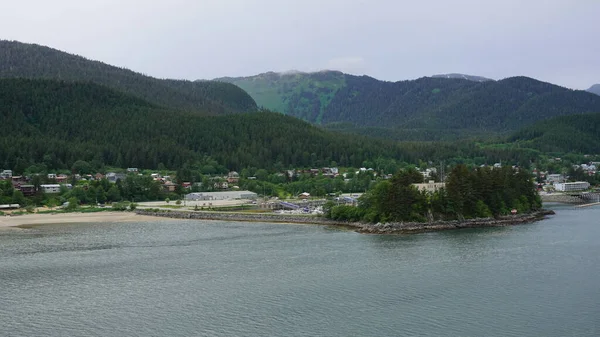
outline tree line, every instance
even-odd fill
[[[509,167],[496,168],[482,167],[471,169],[464,165],[457,165],[450,171],[444,187],[432,192],[418,190],[413,184],[422,182],[422,175],[414,169],[401,170],[390,179],[381,181],[359,199],[358,206],[328,204],[325,210],[326,216],[335,220],[375,222],[395,222],[410,221],[421,222],[439,220],[459,220],[473,218],[495,217],[510,214],[515,210],[519,213],[525,213],[541,208],[541,202],[530,173],[526,170]]]

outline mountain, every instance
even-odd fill
[[[451,73],[449,74],[441,74],[430,76],[433,78],[446,78],[463,79],[472,81],[477,82],[479,82],[494,81],[491,79],[479,76],[469,75],[457,73]]]
[[[199,113],[218,115],[232,113],[249,112],[257,110],[256,102],[245,92],[237,86],[221,82],[207,81],[199,81],[195,82],[179,80],[157,79],[125,69],[112,66],[98,61],[94,61],[78,56],[40,45],[0,40],[0,78],[52,79],[69,81],[90,82],[104,85],[139,97],[152,103],[171,108],[193,110]]]
[[[600,95],[600,84],[594,84],[588,89],[585,91],[598,95]]]
[[[333,71],[324,71],[315,73],[266,73],[250,77],[222,78],[216,80],[235,84],[248,92],[260,106],[302,119],[317,124],[343,124],[348,126],[345,130],[370,128],[377,133],[401,134],[401,139],[408,129],[410,134],[440,134],[456,133],[460,136],[470,135],[474,133],[509,132],[543,119],[556,116],[600,111],[600,98],[584,91],[575,91],[526,77],[514,77],[496,81],[479,82],[457,78],[424,77],[414,80],[391,82],[382,81],[366,76],[355,76]]]
[[[260,106],[318,124],[322,123],[324,115],[328,107],[338,91],[346,86],[347,75],[337,71],[325,71],[313,73],[306,73],[294,71],[282,73],[269,72],[255,76],[234,78],[230,77],[214,79],[217,81],[235,84],[250,94]]]
[[[124,167],[157,168],[161,163],[168,168],[176,169],[188,162],[206,161],[207,157],[230,169],[240,169],[246,167],[275,168],[329,166],[334,161],[340,165],[360,167],[364,161],[380,157],[402,159],[404,155],[402,149],[393,143],[343,135],[325,130],[294,118],[277,113],[265,112],[219,116],[202,116],[192,112],[168,109],[145,101],[135,96],[92,83],[79,83],[44,80],[14,79],[0,79],[0,117],[3,122],[0,137],[0,168],[11,168],[20,173],[30,165],[42,163],[52,169],[69,169],[78,159],[94,163],[96,168],[105,165]]]
[[[557,117],[538,122],[520,130],[515,133],[508,139],[508,143],[520,147],[532,148],[546,152],[571,153],[600,154],[600,113],[594,113],[592,114],[587,114],[564,116]]]

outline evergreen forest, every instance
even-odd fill
[[[384,222],[421,222],[439,220],[460,220],[474,218],[496,217],[510,214],[514,211],[524,213],[541,208],[541,201],[528,171],[509,167],[496,168],[482,167],[471,169],[464,165],[456,165],[449,174],[444,188],[432,192],[419,190],[413,184],[422,183],[422,175],[414,169],[401,170],[389,180],[382,180],[360,198],[358,206],[338,205],[331,201],[326,207],[326,216],[333,219],[345,221]]]

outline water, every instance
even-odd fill
[[[401,236],[363,235],[321,226],[164,220],[137,223],[48,225],[31,229],[0,231],[0,336],[600,336],[600,206],[581,210],[563,206],[553,218],[530,225],[503,228],[448,231]]]

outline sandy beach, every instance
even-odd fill
[[[13,216],[0,216],[0,229],[26,225],[60,224],[61,223],[81,223],[104,222],[126,222],[131,221],[156,220],[156,217],[138,215],[132,212],[99,212],[95,213],[69,213],[47,214],[32,214]]]

